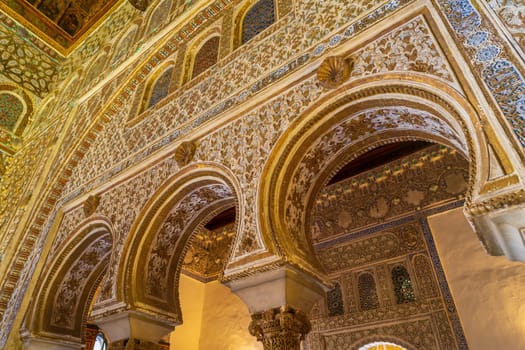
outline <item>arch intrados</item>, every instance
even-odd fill
[[[469,159],[470,191],[477,190],[471,185],[481,182],[487,170],[480,166],[481,160],[487,159],[486,149],[481,143],[484,138],[481,129],[474,126],[479,125],[478,114],[471,104],[459,93],[440,81],[433,81],[431,85],[421,82],[415,77],[411,77],[405,74],[388,74],[388,76],[374,76],[352,81],[329,93],[294,121],[278,141],[264,168],[262,177],[270,179],[261,183],[259,202],[261,232],[266,243],[276,248],[281,255],[286,248],[293,251],[286,254],[296,257],[301,255],[293,253],[294,247],[286,246],[287,233],[284,222],[284,200],[288,193],[291,176],[299,165],[305,150],[317,136],[338,122],[337,118],[333,118],[334,114],[345,109],[352,108],[355,116],[364,106],[373,102],[380,103],[379,108],[386,100],[397,101],[396,105],[402,107],[416,103],[424,106],[426,111],[450,127],[463,141],[463,147],[452,145]],[[405,134],[416,139],[451,145],[446,139],[428,138],[428,135],[406,132]],[[315,261],[305,262],[298,258],[298,262],[306,266],[318,265]]]
[[[297,142],[298,146],[290,150],[290,155],[283,164],[299,165],[307,152],[324,136],[328,134],[332,128],[354,119],[358,120],[363,114],[375,111],[373,107],[380,103],[381,109],[386,110],[407,107],[414,111],[421,111],[434,117],[440,110],[428,104],[423,104],[418,101],[395,98],[384,98],[380,96],[337,107],[316,124],[309,125],[304,129],[298,132],[300,138]],[[388,139],[388,134],[392,134],[394,129],[400,131],[404,136],[393,135],[392,138],[427,141],[446,145],[459,151],[467,160],[469,159],[468,144],[462,135],[457,135],[458,124],[449,118],[441,119],[435,118],[452,131],[456,131],[457,142],[451,142],[446,136],[436,133],[426,132],[421,129],[412,129],[400,128],[377,131],[364,138],[357,139],[350,143],[350,147],[359,144],[363,145],[352,151],[360,153],[360,155],[366,152],[366,148],[371,149],[379,146],[383,139],[385,143],[395,142]],[[281,177],[283,182],[293,176],[297,166],[288,166]],[[280,203],[284,198],[287,192],[281,192]],[[348,151],[346,147],[336,153],[340,154]],[[346,162],[353,160],[348,158]]]
[[[310,190],[306,196],[309,200],[303,214],[304,229],[305,229],[309,238],[311,237],[310,229],[313,217],[309,214],[313,212],[313,208],[315,205],[315,200],[321,191],[325,188],[332,177],[345,166],[361,156],[374,149],[385,145],[399,142],[414,141],[425,141],[431,143],[440,144],[454,149],[463,155],[468,162],[466,155],[448,143],[447,140],[436,137],[429,139],[427,135],[415,132],[409,136],[398,135],[397,131],[391,131],[374,135],[373,139],[366,139],[340,151],[336,157],[332,159],[329,165],[322,170],[318,177],[318,179],[310,188]]]
[[[168,281],[168,286],[173,286],[178,285],[179,280],[184,258],[191,244],[191,240],[195,233],[202,229],[209,219],[216,215],[219,212],[227,208],[232,206],[233,201],[232,198],[228,198],[216,201],[211,204],[194,216],[184,229],[180,239],[180,254],[172,254],[169,264],[170,267]],[[177,306],[177,313],[180,318],[178,321],[182,323],[183,317],[180,307],[180,298],[178,293],[174,294],[168,296],[172,297],[168,301],[169,303]]]
[[[91,244],[100,239],[108,235],[112,245],[114,241],[114,237],[111,222],[106,217],[100,216],[94,216],[80,223],[72,232],[69,236],[70,238],[63,244],[63,248],[56,253],[45,269],[47,273],[43,278],[41,286],[36,295],[35,302],[32,306],[32,312],[28,313],[30,318],[25,322],[35,334],[43,333],[45,335],[50,335],[50,330],[46,328],[45,321],[51,318],[49,312],[53,307],[55,301],[56,287],[59,286],[65,276],[75,261]],[[78,304],[82,309],[81,315],[82,319],[75,322],[80,324],[80,334],[77,335],[81,340],[83,336],[83,330],[87,321],[88,314],[94,294],[103,277],[105,268],[100,265],[104,260],[109,261],[109,256],[111,253],[111,247],[97,264],[98,268],[88,276],[88,281],[92,283],[86,283],[86,288],[81,294]]]
[[[236,218],[234,224],[234,231],[237,232],[237,227],[239,222],[238,217],[238,212],[239,208],[236,205],[234,200],[228,199],[224,199],[215,202],[210,206],[205,209],[199,217],[198,217],[191,221],[196,223],[193,225],[187,225],[192,228],[186,233],[188,233],[188,237],[184,245],[182,253],[179,258],[182,262],[191,245],[193,240],[194,234],[202,230],[209,221],[222,212],[229,209],[234,208],[236,209]],[[177,270],[177,278],[180,274],[180,271],[182,267],[182,264],[179,264],[180,269]],[[230,251],[228,256],[232,254],[233,246]],[[172,263],[170,260],[170,264]]]
[[[150,4],[146,12],[144,17],[148,18],[147,19],[147,20],[143,22],[145,23],[143,35],[147,35],[152,31],[151,24],[152,26],[151,20],[152,22],[153,17],[157,12],[165,3],[170,2],[168,11],[167,12],[166,16],[163,21],[163,22],[167,20],[171,11],[171,9],[173,5],[173,1],[167,0],[159,0],[154,3],[155,4]],[[156,31],[159,28],[155,28]]]
[[[316,176],[305,196],[310,199],[306,206],[311,207],[316,190],[329,181],[330,175],[352,160],[372,149],[384,144],[405,140],[406,141],[414,140],[427,141],[442,144],[454,148],[468,160],[467,144],[461,146],[461,136],[457,136],[459,140],[455,142],[450,142],[446,135],[428,132],[422,129],[391,128],[374,132],[363,138],[357,139],[338,150]],[[374,111],[368,108],[378,101],[376,99],[357,103],[336,109],[334,114],[330,114],[326,116],[327,121],[312,126],[312,130],[304,132],[302,136],[301,145],[308,145],[306,149],[298,148],[292,158],[288,160],[289,164],[295,165],[286,168],[279,183],[284,185],[278,190],[279,196],[279,204],[284,203],[297,168],[302,163],[305,156],[326,135],[332,131],[331,127],[335,127],[356,118],[369,111]],[[393,108],[405,107],[402,100],[389,101],[381,98],[382,109],[387,110]],[[412,100],[407,102],[415,112],[419,110]],[[286,208],[279,205],[280,215],[283,215]],[[454,129],[445,119],[444,125]],[[302,215],[306,217],[309,210],[305,210]],[[428,109],[424,112],[435,112]],[[358,111],[352,115],[352,111]]]
[[[203,220],[228,206],[233,206],[237,208],[236,213],[235,230],[238,231],[238,225],[242,210],[239,205],[240,188],[233,174],[227,169],[215,163],[201,163],[191,165],[181,170],[172,178],[163,184],[145,205],[131,229],[120,260],[117,281],[117,297],[121,300],[135,302],[138,296],[132,286],[135,280],[134,276],[139,272],[139,252],[148,248],[167,216],[178,203],[195,190],[211,184],[219,184],[229,188],[232,194],[227,200],[214,202],[202,211],[187,224],[184,233],[188,238],[199,226],[204,224]],[[174,276],[169,276],[172,283],[174,278],[178,278],[180,268]],[[187,248],[187,239],[184,243],[184,253]],[[186,231],[191,231],[189,235]],[[175,302],[176,307],[179,304]],[[178,314],[180,315],[180,308]]]

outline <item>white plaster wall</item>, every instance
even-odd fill
[[[255,338],[249,334],[248,328],[250,321],[250,316],[246,305],[228,288],[216,281],[205,284],[181,274],[179,288],[181,305],[183,316],[183,325],[177,326],[170,336],[170,350],[263,350],[262,344],[258,343]]]
[[[205,293],[205,284],[181,274],[179,282],[179,291],[183,320],[183,324],[175,328],[175,331],[170,334],[170,349],[183,350],[199,350],[199,343]]]
[[[504,257],[493,257],[485,253],[476,235],[467,221],[461,208],[429,217],[429,222],[443,267],[459,314],[470,349],[477,350],[520,350],[525,349],[525,263],[512,262]]]
[[[263,349],[262,344],[256,341],[256,338],[249,334],[248,327],[251,319],[248,309],[241,299],[231,292],[230,289],[216,281],[206,283],[206,291],[204,305],[203,321],[201,331],[200,350],[254,350]]]

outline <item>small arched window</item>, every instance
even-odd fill
[[[95,340],[94,347],[93,345],[93,350],[107,350],[108,348],[108,343],[103,333],[101,332],[99,332],[96,337]]]
[[[195,56],[194,59],[192,74],[190,79],[194,78],[212,66],[216,63],[218,58],[219,42],[219,36],[214,36],[207,40],[202,46]]]
[[[111,65],[114,67],[121,63],[125,60],[129,53],[130,49],[134,43],[134,41],[137,31],[138,26],[134,25],[132,28],[127,31],[119,41],[116,46],[114,52]]]
[[[160,73],[151,85],[147,89],[146,93],[143,100],[142,111],[143,111],[152,107],[167,96],[169,92],[169,89],[173,72],[173,66],[170,66]]]
[[[379,307],[379,301],[376,289],[376,285],[375,280],[372,274],[368,273],[361,273],[358,278],[358,284],[359,298],[360,308],[362,311],[375,309]]]
[[[153,11],[149,20],[148,27],[146,33],[152,33],[158,31],[167,19],[170,13],[170,9],[171,7],[172,1],[166,0],[159,4]]]
[[[341,288],[337,282],[333,289],[327,292],[326,299],[327,299],[328,315],[333,316],[344,315],[344,306]]]
[[[275,22],[275,9],[274,0],[259,0],[247,11],[242,22],[241,31],[241,44],[245,43],[267,28]]]
[[[415,296],[410,276],[405,266],[399,265],[392,269],[391,273],[394,290],[396,297],[397,304],[401,304],[415,301]]]

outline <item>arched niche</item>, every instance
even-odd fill
[[[192,42],[187,51],[185,57],[184,72],[185,70],[183,83],[190,81],[217,63],[218,59],[220,40],[220,27],[213,27],[201,35]]]
[[[476,126],[478,117],[472,106],[460,95],[437,80],[428,85],[404,76],[389,75],[366,78],[353,81],[331,92],[293,123],[276,145],[262,174],[262,178],[268,180],[261,183],[259,206],[261,231],[267,245],[280,256],[286,256],[291,263],[322,278],[322,269],[315,257],[309,230],[311,226],[310,216],[317,194],[342,167],[363,154],[379,146],[402,141],[423,141],[445,145],[454,149],[469,161],[469,191],[467,198],[478,191],[486,175],[486,149],[483,145],[484,136]]]
[[[106,218],[95,216],[83,222],[72,233],[69,240],[63,244],[63,248],[57,253],[41,276],[36,293],[25,320],[25,329],[22,336],[27,349],[39,349],[51,343],[66,347],[79,348],[82,343],[87,320],[95,293],[103,278],[112,252],[113,240],[111,224]]]
[[[388,342],[385,338],[380,341],[372,341],[363,345],[356,345],[355,349],[362,350],[413,350],[414,348],[409,345],[400,345],[400,343],[405,343],[397,339]]]
[[[239,218],[238,196],[239,188],[232,175],[228,170],[213,164],[190,165],[183,169],[173,178],[165,183],[148,202],[140,215],[139,220],[135,222],[125,245],[118,271],[117,294],[119,299],[129,305],[132,310],[136,310],[175,324],[180,324],[182,319],[178,287],[180,274],[185,254],[189,246],[189,242],[193,234],[199,231],[206,222],[212,217],[228,208],[237,207],[236,217]],[[239,230],[235,221],[235,231]]]
[[[155,7],[151,9],[151,14],[147,22],[147,25],[145,33],[146,36],[156,32],[160,29],[169,16],[172,4],[172,0],[159,1],[159,2]]]
[[[31,121],[34,111],[33,102],[29,95],[22,89],[12,85],[4,84],[0,84],[0,128],[8,131],[17,136],[21,136],[23,133],[26,127]]]
[[[140,107],[140,113],[154,106],[168,95],[170,91],[170,87],[173,79],[174,65],[174,61],[169,61],[164,64],[156,70],[148,80],[143,94]]]
[[[129,52],[135,43],[135,39],[139,28],[140,21],[135,21],[139,23],[134,23],[123,33],[119,39],[114,45],[112,52],[111,65],[112,68],[117,67],[121,63],[129,56]]]
[[[104,72],[108,62],[108,53],[111,47],[107,46],[102,48],[98,54],[94,56],[94,58],[86,70],[86,74],[84,76],[84,87],[91,87],[101,81],[104,75]]]
[[[242,5],[236,15],[234,26],[235,33],[234,38],[234,49],[244,44],[249,41],[274,23],[276,19],[275,0],[249,0]]]

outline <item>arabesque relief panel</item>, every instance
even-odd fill
[[[399,223],[394,222],[389,228],[379,225],[360,232],[357,239],[352,239],[352,234],[317,247],[321,262],[327,269],[331,278],[342,286],[339,300],[323,299],[311,311],[312,332],[308,337],[307,341],[311,349],[355,349],[360,341],[368,339],[399,339],[415,349],[468,349],[467,345],[454,307],[442,270],[434,265],[436,263],[428,246],[434,244],[424,234],[419,222],[412,216]],[[329,313],[337,303],[341,306],[341,312],[334,314]],[[396,275],[396,270],[400,267],[406,271],[403,275]],[[362,275],[370,276],[368,283],[363,283]],[[332,210],[338,211],[337,203],[331,203]],[[371,291],[376,301],[372,303],[369,295]],[[396,290],[396,282],[400,282],[401,288]]]
[[[317,242],[332,238],[337,235],[348,234],[365,226],[379,224],[409,212],[424,209],[446,200],[454,196],[460,200],[468,186],[468,163],[461,154],[454,150],[443,146],[435,145],[429,147],[422,151],[393,162],[386,165],[325,188],[316,199],[316,203],[312,213],[311,228],[312,239]],[[337,212],[331,209],[337,204]]]
[[[242,67],[248,67],[251,80],[230,86],[228,95],[219,95],[211,104],[201,92],[217,86],[218,93],[228,89],[215,69],[206,72],[184,92],[177,92],[134,129],[124,127],[129,111],[121,106],[131,104],[135,86],[141,79],[128,79],[135,63],[131,62],[127,71],[118,77],[117,82],[108,82],[106,94],[99,91],[77,106],[59,100],[55,114],[64,121],[74,119],[71,133],[50,172],[44,176],[59,183],[52,190],[44,193],[43,205],[35,210],[35,219],[20,239],[23,248],[31,250],[38,236],[41,244],[48,232],[56,213],[56,196],[65,195],[59,205],[98,187],[130,166],[141,161],[168,144],[183,137],[221,113],[241,104],[291,72],[351,39],[385,16],[393,13],[411,1],[393,0],[374,7],[361,3],[340,8],[340,2],[298,1],[295,14],[285,18],[261,36],[260,42],[254,41],[245,48],[252,56],[242,58],[244,50],[233,53],[228,60],[219,64],[217,69],[236,64],[236,69],[231,68],[232,76],[244,76]],[[247,114],[240,122],[236,121],[199,140],[196,160],[211,160],[230,165],[247,193],[240,204],[250,209],[257,200],[257,186],[266,155],[289,124],[324,94],[315,78],[307,77],[288,90]],[[485,84],[512,130],[508,132],[509,138],[523,145],[522,104],[523,79],[521,67],[508,45],[491,33],[495,32],[482,13],[467,0],[455,0],[438,4],[456,33],[466,57],[472,57],[472,71],[480,73]],[[357,56],[357,67],[367,67],[352,78],[378,72],[411,71],[420,72],[425,71],[457,88],[457,83],[437,43],[421,16],[412,22],[412,32],[406,27],[396,29],[400,35],[386,34],[382,45],[372,44]],[[0,212],[3,217],[2,242],[9,242],[25,211],[18,204],[31,200],[31,194],[24,196],[44,167],[57,136],[64,129],[57,127],[39,135],[41,142],[28,142],[14,159],[9,160],[7,175],[10,179],[2,184]],[[103,37],[116,37],[133,16],[133,9],[125,6],[125,11],[117,12],[100,31],[93,34],[70,60],[71,64],[61,70],[58,81],[69,81],[79,66],[101,51],[105,44]],[[27,282],[17,283],[22,275],[27,281],[35,265],[36,254],[21,257],[16,265],[26,266],[9,278],[11,285],[3,285],[2,310],[9,308],[2,321],[8,331]],[[265,248],[257,234],[257,218],[253,210],[246,210],[245,236],[237,241],[238,257]],[[295,56],[286,54],[289,62],[283,66],[283,60],[271,56],[271,44],[282,40],[302,43]],[[394,50],[389,62],[380,61],[384,49],[390,49],[390,41],[405,48],[410,53],[399,53]],[[416,45],[426,42],[424,51],[415,51],[410,42],[414,38]],[[167,57],[162,49],[161,54],[150,59],[159,63]],[[231,154],[240,155],[239,163],[233,165]],[[366,57],[369,51],[375,51],[373,60]],[[193,98],[197,100],[196,107],[188,106]],[[178,36],[165,46],[170,46],[182,37]],[[263,61],[262,65],[253,64],[253,58]],[[62,186],[69,181],[68,189],[62,193]],[[404,65],[394,64],[396,55]],[[186,109],[176,109],[174,105],[181,103]],[[357,20],[345,28],[349,18]],[[220,135],[227,135],[228,139],[219,140]],[[108,216],[116,215],[105,208]],[[231,140],[238,140],[237,144],[231,145]],[[141,71],[137,76],[148,76]],[[125,79],[129,84],[122,89]],[[142,39],[137,39],[136,49]],[[509,85],[501,86],[503,80]],[[367,10],[373,11],[364,17]]]

